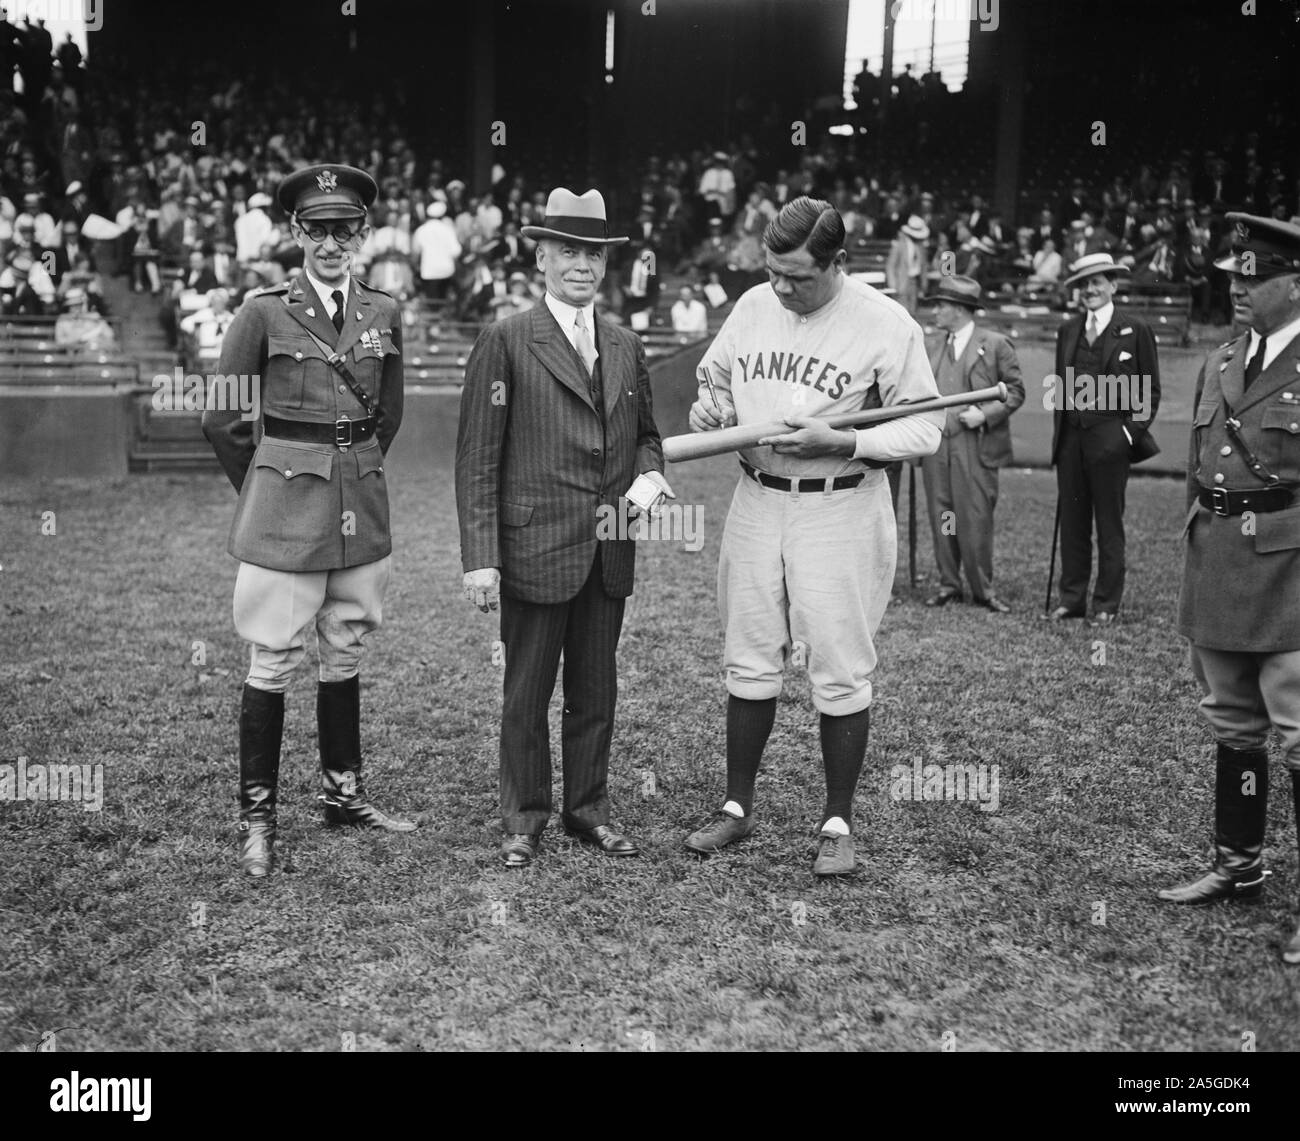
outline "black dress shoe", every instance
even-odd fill
[[[1089,626],[1096,627],[1113,625],[1119,623],[1119,614],[1116,612],[1103,612],[1096,613],[1093,619],[1089,621]]]
[[[1045,619],[1055,622],[1066,620],[1082,619],[1086,616],[1084,612],[1080,612],[1072,611],[1063,606],[1059,606],[1048,614],[1043,615]]]
[[[1003,602],[995,596],[989,596],[988,598],[980,600],[975,600],[975,605],[982,607],[994,613],[1003,614],[1011,612],[1011,607]]]
[[[507,867],[525,867],[536,858],[540,844],[540,836],[533,834],[508,834],[504,837],[501,847],[501,854]]]
[[[606,855],[619,857],[639,856],[639,848],[636,842],[630,838],[615,832],[609,825],[599,825],[589,829],[576,829],[566,828],[567,832],[581,842],[598,848]]]
[[[963,595],[959,592],[955,592],[948,591],[938,593],[925,600],[926,607],[942,607],[950,603],[962,601]]]

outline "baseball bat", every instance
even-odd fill
[[[915,589],[917,585],[917,569],[916,565],[917,547],[917,526],[916,467],[909,463],[907,467],[908,473],[909,522],[908,534],[909,562],[909,580],[911,588]]]
[[[1051,610],[1052,591],[1055,574],[1061,511],[1061,498],[1058,490],[1054,517],[1048,580],[1044,608],[1044,617],[1050,616]]]
[[[786,423],[778,421],[744,426],[736,426],[704,432],[683,434],[666,438],[662,441],[664,458],[671,462],[682,462],[755,447],[759,441],[768,437],[787,434],[794,430]],[[1000,382],[995,386],[914,403],[864,410],[837,413],[823,418],[832,428],[862,427],[949,407],[1007,400],[1007,386]]]

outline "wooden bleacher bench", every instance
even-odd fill
[[[37,352],[27,352],[4,345],[0,350],[0,385],[99,385],[110,384],[116,387],[136,387],[140,385],[140,369],[137,360],[120,355],[60,348]]]
[[[1190,287],[1181,283],[1137,283],[1121,281],[1115,293],[1115,304],[1139,314],[1149,324],[1158,343],[1185,346],[1190,340],[1192,301]]]

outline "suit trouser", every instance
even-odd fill
[[[943,437],[936,454],[922,458],[921,464],[934,550],[943,592],[961,593],[963,566],[973,600],[983,601],[992,596],[993,564],[993,519],[998,493],[998,470],[983,465],[979,453],[979,432],[963,429],[959,434]]]
[[[548,710],[562,651],[564,700],[561,728],[563,777],[563,823],[570,828],[585,829],[609,823],[607,773],[617,694],[616,652],[627,600],[609,597],[604,591],[599,548],[586,582],[574,598],[559,604],[536,604],[502,595],[500,628],[505,654],[500,760],[500,802],[505,833],[540,834],[549,819],[552,803],[552,778]]]
[[[1205,692],[1198,708],[1210,725],[1218,742],[1240,750],[1265,749],[1270,726],[1276,728],[1281,736],[1285,763],[1292,772],[1300,773],[1300,650],[1269,653],[1213,650],[1193,645],[1191,649],[1192,670]]]
[[[1061,558],[1060,605],[1074,612],[1085,613],[1092,568],[1092,537],[1094,520],[1097,540],[1097,574],[1092,603],[1096,612],[1118,612],[1121,603],[1125,580],[1125,552],[1124,511],[1129,468],[1129,447],[1120,419],[1082,429],[1071,425],[1067,419],[1062,426],[1056,459],[1058,491],[1060,502],[1060,540]]]
[[[286,572],[241,562],[236,582],[233,606],[236,631],[251,644],[248,685],[270,692],[283,692],[304,655],[307,628],[314,624],[318,635],[319,681],[328,682],[345,681],[358,673],[365,635],[381,625],[383,600],[391,570],[391,555],[374,562],[350,568],[316,572]]]

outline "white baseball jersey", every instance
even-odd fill
[[[735,411],[738,425],[784,420],[789,415],[819,416],[937,398],[938,391],[925,348],[922,329],[903,307],[870,286],[846,276],[836,298],[806,317],[784,308],[769,283],[756,286],[742,294],[697,369],[700,401],[711,404],[709,380],[723,413]],[[740,455],[755,468],[775,475],[793,477],[829,477],[864,470],[863,460],[887,461],[933,454],[940,443],[945,412],[941,410],[889,422],[859,431],[854,458],[832,456],[804,459],[778,454],[769,446],[744,450]]]

